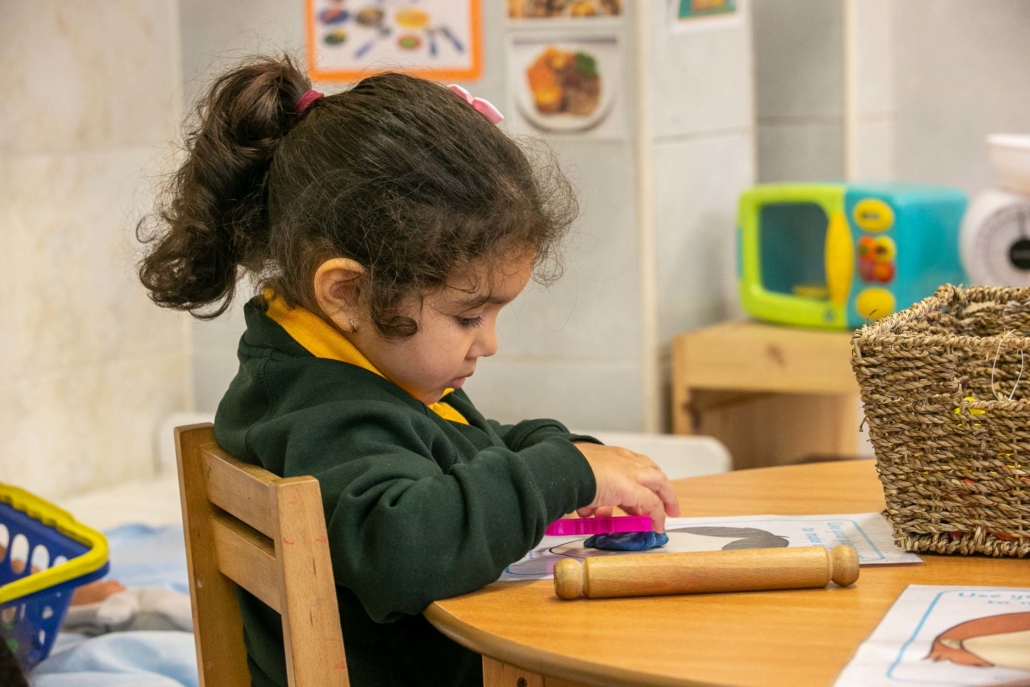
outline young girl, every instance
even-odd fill
[[[188,157],[175,175],[140,276],[156,303],[204,317],[218,316],[231,304],[241,272],[251,273],[264,289],[244,306],[247,328],[239,347],[240,368],[217,411],[214,436],[230,454],[284,476],[314,475],[320,482],[352,685],[481,684],[481,658],[440,635],[419,613],[432,601],[470,592],[494,581],[539,541],[547,524],[567,513],[608,514],[613,506],[651,516],[659,532],[679,504],[661,469],[645,457],[571,434],[556,420],[532,420],[505,426],[484,418],[460,388],[482,359],[498,351],[495,327],[499,312],[549,259],[576,212],[566,179],[552,167],[536,170],[521,149],[495,126],[500,113],[462,90],[388,72],[370,77],[343,93],[322,97],[287,58],[255,60],[220,77],[200,105],[198,122],[187,138]],[[255,687],[287,685],[279,616],[252,596],[240,595],[250,667]]]

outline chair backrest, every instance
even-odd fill
[[[349,686],[349,681],[319,485],[314,477],[281,478],[261,468],[234,459],[216,444],[211,423],[175,428],[175,438],[195,634],[201,687],[249,687],[251,683],[235,586],[239,585],[281,614],[289,685],[295,687]]]

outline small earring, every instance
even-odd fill
[[[356,325],[353,320],[349,318],[348,321],[350,325],[352,332],[353,333],[357,333],[358,329]]]

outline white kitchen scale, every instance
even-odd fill
[[[998,188],[986,190],[974,199],[965,216],[960,234],[962,263],[973,285],[1030,287],[1030,135],[999,134],[987,137],[991,161],[998,175]]]

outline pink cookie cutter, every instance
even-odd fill
[[[545,536],[589,535],[628,532],[652,532],[652,519],[648,516],[614,516],[612,517],[564,518],[551,523],[545,530]]]

